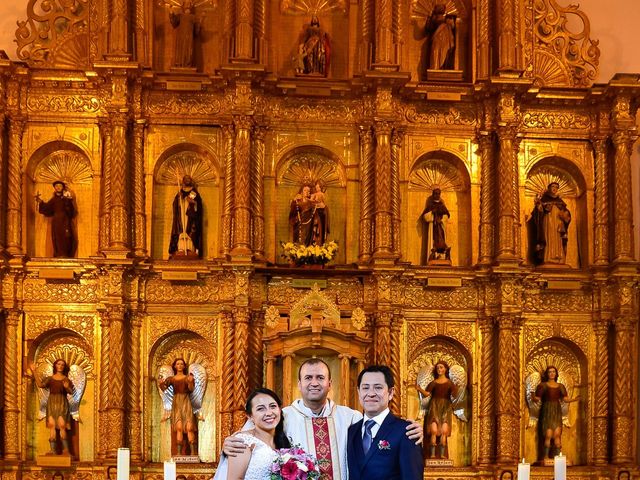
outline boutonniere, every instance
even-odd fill
[[[381,450],[389,450],[390,448],[390,443],[386,440],[380,440],[378,443],[378,449]]]

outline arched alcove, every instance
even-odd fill
[[[273,217],[264,228],[272,230],[267,236],[274,244],[275,257],[272,261],[278,262],[281,254],[280,242],[293,240],[289,218],[291,202],[304,186],[309,186],[312,191],[317,182],[321,182],[326,198],[326,207],[329,217],[330,232],[326,239],[338,241],[339,247],[337,256],[333,263],[342,264],[352,257],[346,249],[354,245],[346,245],[348,219],[353,217],[354,202],[347,202],[347,185],[345,168],[340,158],[328,149],[312,145],[304,145],[292,149],[285,153],[277,163],[275,188],[271,194],[268,189],[265,193],[266,205],[274,205]],[[357,256],[357,243],[355,247]]]
[[[35,257],[53,257],[52,219],[39,213],[34,197],[39,194],[44,202],[49,201],[53,195],[53,181],[63,181],[72,197],[76,213],[72,221],[74,242],[77,246],[75,250],[75,257],[88,257],[95,254],[98,244],[98,211],[100,186],[94,182],[94,172],[90,159],[82,149],[73,143],[65,141],[56,141],[45,144],[35,151],[27,163],[25,182],[27,203],[25,201],[27,228],[27,253]]]
[[[222,189],[220,183],[220,168],[217,160],[209,151],[198,145],[190,143],[181,143],[166,149],[160,156],[155,164],[153,179],[153,193],[151,223],[151,254],[153,258],[162,259],[167,259],[173,219],[173,203],[176,195],[180,189],[180,183],[183,175],[191,175],[203,202],[203,258],[213,258],[218,256],[218,248],[220,236],[220,224],[222,200]]]
[[[537,197],[542,197],[551,183],[555,182],[559,186],[557,194],[560,199],[565,202],[567,210],[571,213],[571,220],[566,231],[566,257],[565,266],[573,268],[583,268],[588,266],[590,251],[588,245],[588,206],[587,198],[588,190],[585,178],[579,167],[569,160],[559,156],[546,156],[533,163],[526,175],[526,181],[524,187],[524,202],[521,209],[524,213],[524,220],[522,232],[523,255],[526,255],[527,261],[533,264],[538,264],[538,260],[534,258],[536,241],[535,236],[535,228],[531,219]],[[541,267],[556,266],[542,262]]]
[[[215,453],[211,447],[215,442],[216,436],[216,409],[217,387],[215,381],[215,357],[214,346],[200,335],[188,330],[175,330],[161,338],[151,347],[145,381],[148,398],[147,404],[151,406],[151,411],[146,416],[147,421],[146,440],[151,447],[151,461],[156,462],[167,461],[175,452],[175,445],[172,446],[173,431],[170,419],[166,419],[165,408],[157,382],[159,372],[162,366],[171,366],[175,359],[182,358],[189,365],[195,362],[203,366],[207,374],[206,386],[199,417],[197,421],[197,431],[198,455],[201,461],[209,462],[214,460]]]
[[[409,174],[408,182],[407,199],[403,202],[405,213],[403,249],[405,259],[416,265],[426,265],[428,258],[426,229],[423,214],[428,199],[437,185],[441,190],[441,196],[450,214],[450,218],[445,220],[445,239],[451,254],[452,265],[467,266],[472,264],[472,238],[470,177],[463,162],[455,154],[442,150],[425,153],[416,160]]]
[[[424,413],[421,409],[419,397],[415,385],[426,373],[430,373],[437,362],[442,361],[446,362],[450,368],[457,366],[462,367],[466,384],[463,414],[468,421],[462,421],[456,415],[452,415],[451,435],[448,440],[448,458],[453,460],[455,467],[471,465],[472,446],[470,441],[472,437],[471,412],[473,393],[471,386],[473,375],[472,357],[469,351],[455,339],[445,336],[426,337],[417,347],[407,367],[407,415],[411,418],[423,418]],[[424,425],[425,438],[424,445],[428,446],[431,441],[428,426]]]
[[[588,425],[586,420],[589,416],[588,399],[588,374],[586,357],[584,353],[575,343],[562,338],[552,337],[544,340],[537,344],[527,354],[525,362],[523,383],[524,398],[528,408],[527,414],[523,417],[524,425],[524,454],[527,461],[532,462],[540,460],[543,453],[543,437],[527,398],[538,384],[543,373],[550,366],[556,367],[558,374],[558,382],[565,385],[569,399],[580,397],[580,401],[568,404],[567,417],[563,416],[562,445],[562,453],[575,465],[585,464],[587,460],[588,440]]]

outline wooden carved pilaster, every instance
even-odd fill
[[[392,232],[392,251],[398,259],[401,255],[401,243],[400,232],[401,222],[400,199],[400,158],[404,133],[395,128],[391,137],[391,164],[390,168],[391,172],[391,194]]]
[[[518,55],[520,54],[518,37],[519,33],[518,29],[519,21],[518,17],[519,13],[518,0],[497,0],[496,11],[498,15],[498,34],[499,62],[498,66],[499,70],[517,70],[519,65]]]
[[[491,74],[491,41],[490,37],[491,33],[490,24],[490,10],[491,2],[488,0],[478,0],[476,12],[476,23],[478,27],[477,68],[477,76],[478,80],[485,80],[489,78]]]
[[[499,144],[500,148],[498,164],[499,197],[498,206],[498,261],[517,260],[519,253],[519,211],[520,213],[518,182],[518,156],[520,140],[515,126],[502,126],[498,128]]]
[[[127,376],[127,400],[126,404],[128,433],[127,444],[130,448],[131,461],[140,461],[143,459],[142,448],[143,437],[142,430],[142,397],[141,368],[141,352],[140,345],[142,321],[144,313],[138,312],[129,314],[130,326],[128,334],[129,351],[128,349],[127,362],[128,369]]]
[[[254,44],[254,0],[236,0],[236,9],[235,13],[236,17],[235,34],[235,52],[233,62],[251,62],[255,61]]]
[[[371,58],[373,50],[374,34],[375,29],[374,18],[374,4],[373,0],[362,0],[360,3],[360,33],[361,37],[358,57],[359,61],[359,67],[355,70],[361,72],[369,69],[373,59]]]
[[[265,387],[274,390],[275,386],[275,363],[276,359],[273,357],[267,357],[264,359],[265,363]]]
[[[496,194],[497,188],[495,176],[495,140],[493,134],[489,132],[478,136],[478,153],[480,157],[481,181],[480,204],[480,239],[478,263],[482,265],[489,265],[493,262],[495,239],[495,215],[497,207],[496,200]]]
[[[110,240],[110,223],[112,200],[112,183],[111,178],[112,154],[112,134],[110,122],[103,118],[100,123],[100,129],[102,137],[103,146],[102,151],[102,184],[101,188],[102,196],[100,204],[99,239],[99,250],[103,251],[108,248]]]
[[[499,362],[497,370],[501,373],[497,377],[497,385],[498,399],[496,412],[497,422],[497,453],[496,464],[512,464],[518,462],[520,439],[520,392],[521,388],[520,375],[520,357],[519,340],[521,319],[518,315],[504,314],[498,318],[498,356]]]
[[[22,200],[23,202],[22,175],[23,168],[22,161],[22,140],[26,122],[21,118],[10,118],[9,129],[8,163],[7,176],[7,251],[13,255],[21,255],[23,252],[22,239]]]
[[[109,53],[120,55],[129,53],[128,46],[128,18],[129,6],[127,0],[112,0],[112,5],[109,38]]]
[[[366,263],[370,260],[372,253],[372,242],[374,206],[374,197],[375,189],[374,176],[375,163],[373,143],[373,132],[369,125],[359,125],[360,151],[360,162],[361,198],[359,251],[359,259],[360,263]]]
[[[106,438],[106,449],[105,453],[107,458],[116,458],[118,449],[124,445],[125,409],[125,385],[128,385],[128,380],[125,376],[126,368],[122,367],[125,356],[125,330],[124,325],[126,310],[123,305],[108,305],[105,310],[109,318],[108,340],[109,368],[100,373],[107,375],[102,380],[102,388],[107,389],[107,402],[104,415],[107,425],[105,432]]]
[[[401,314],[397,313],[393,315],[390,332],[390,340],[389,363],[387,363],[392,371],[395,383],[396,383],[394,395],[390,402],[390,410],[396,415],[400,415],[401,411],[401,389],[400,384],[401,378],[401,349],[402,327],[404,320]]]
[[[396,65],[393,38],[392,20],[393,12],[393,0],[375,0],[375,62],[372,69],[379,69],[386,70]]]
[[[635,323],[633,317],[625,315],[614,319],[615,334],[614,347],[615,357],[614,361],[613,410],[613,426],[612,430],[613,442],[613,447],[611,463],[620,465],[631,464],[634,460],[634,439],[637,434],[637,426],[634,421],[634,392],[638,385],[633,381],[635,368],[633,355],[635,342]]]
[[[251,248],[250,225],[251,219],[250,162],[252,118],[248,116],[239,115],[234,118],[235,132],[235,174],[233,218],[233,243],[231,256],[244,256],[251,255]]]
[[[263,385],[263,345],[264,323],[264,311],[261,310],[252,312],[251,319],[249,341],[249,390],[252,390]]]
[[[147,32],[145,28],[146,19],[145,10],[145,0],[133,0],[135,3],[135,53],[136,59],[141,65],[149,66],[147,55],[148,48],[147,47],[147,40],[148,42]]]
[[[226,125],[222,127],[225,141],[225,158],[224,169],[225,173],[224,184],[224,191],[222,221],[223,231],[222,235],[223,255],[229,255],[232,247],[233,217],[234,193],[234,185],[235,181],[234,172],[234,158],[235,136],[235,129],[233,125]]]
[[[236,0],[229,0],[223,3],[223,28],[224,48],[222,57],[220,60],[221,64],[225,64],[230,62],[234,55],[235,34]]]
[[[632,204],[631,183],[632,176],[631,165],[632,146],[636,137],[631,135],[624,129],[613,134],[613,143],[615,151],[614,166],[614,232],[615,236],[614,251],[614,262],[632,261],[634,256],[633,247],[633,210],[628,206]]]
[[[340,362],[340,380],[341,396],[339,400],[341,405],[349,405],[350,401],[350,395],[351,381],[350,376],[351,356],[347,354],[342,353],[338,355]]]
[[[135,123],[133,132],[134,142],[133,174],[134,214],[134,251],[136,256],[143,257],[147,256],[146,237],[145,191],[144,156],[144,144],[145,120],[139,120]]]
[[[246,418],[244,407],[249,391],[249,322],[250,314],[247,307],[236,307],[233,312],[234,326],[234,344],[233,348],[234,358],[234,372],[233,376],[234,406],[233,421],[234,429],[240,429],[245,422]]]
[[[222,351],[223,360],[222,365],[223,367],[221,380],[223,385],[234,385],[234,321],[232,313],[223,311],[220,315],[220,320],[222,324],[223,352]],[[221,401],[221,437],[225,438],[230,435],[235,431],[233,425],[234,397],[234,389],[230,388],[222,388],[221,392],[222,396]]]
[[[291,388],[293,375],[293,361],[296,355],[292,353],[287,353],[282,356],[283,382],[283,404],[289,405],[294,399],[292,396]]]
[[[593,443],[593,462],[597,465],[607,465],[609,446],[609,363],[609,323],[600,319],[593,325],[595,336],[595,363],[598,373],[594,377],[594,391],[592,397],[594,402],[593,431],[592,435]]]
[[[111,343],[110,330],[111,319],[108,311],[105,309],[99,311],[100,321],[100,336],[101,340],[100,353],[101,361],[100,365],[101,369],[99,388],[99,426],[98,458],[106,458],[108,447],[108,439],[109,423],[107,413],[110,397],[109,393],[110,381],[109,377],[110,367],[110,347]]]
[[[257,49],[255,53],[256,59],[260,64],[264,65],[268,64],[268,55],[269,49],[267,33],[267,0],[255,0],[255,13],[254,18],[255,22],[254,29],[256,38],[255,40]]]
[[[391,189],[391,163],[390,158],[391,154],[390,139],[391,139],[392,127],[390,122],[376,122],[375,129],[376,144],[375,157],[375,224],[374,228],[375,232],[375,246],[373,258],[393,258],[392,245],[392,232],[391,199],[388,193]]]
[[[18,386],[21,384],[19,366],[21,362],[19,354],[19,340],[18,329],[21,323],[22,311],[15,309],[11,309],[4,312],[4,320],[5,324],[3,382],[4,386],[3,405],[3,424],[4,460],[18,460],[20,456],[20,428],[19,424],[20,410],[20,398]]]
[[[110,237],[109,242],[109,251],[127,251],[129,247],[129,223],[127,194],[128,190],[128,182],[127,139],[128,120],[126,115],[118,113],[111,116],[111,166],[110,170],[111,176],[111,208],[109,230]]]
[[[6,215],[7,211],[4,195],[0,194],[0,256],[5,248],[6,229],[7,221]],[[6,172],[7,156],[4,151],[6,127],[5,129],[6,117],[5,113],[0,113],[0,172]],[[0,109],[4,110],[5,107],[3,99],[4,93],[4,80],[0,77]],[[5,183],[7,180],[4,175],[0,175],[0,192],[5,192]]]
[[[594,238],[595,242],[594,261],[595,265],[604,265],[608,264],[609,258],[609,171],[607,159],[607,152],[608,142],[606,136],[600,136],[592,138],[592,143],[594,151],[594,156],[595,170],[594,175],[595,179],[594,192],[594,206],[595,210],[594,215],[595,233]]]
[[[264,215],[264,184],[263,179],[264,173],[265,151],[265,137],[266,131],[265,127],[257,126],[254,129],[253,140],[251,148],[251,185],[250,189],[251,207],[252,216],[251,217],[251,235],[254,254],[256,258],[260,259],[264,258],[264,244],[265,238]]]
[[[375,364],[391,365],[391,326],[393,315],[393,313],[388,311],[380,311],[375,314]]]
[[[480,321],[480,332],[481,336],[480,353],[480,386],[479,411],[478,416],[480,436],[483,439],[479,446],[479,450],[478,461],[480,465],[492,465],[495,461],[495,448],[496,414],[495,391],[496,372],[495,365],[496,353],[495,330],[494,332],[495,321],[493,317],[487,316]]]

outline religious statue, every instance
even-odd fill
[[[536,196],[531,217],[528,222],[530,229],[530,247],[532,259],[535,264],[550,264],[563,265],[566,261],[566,253],[568,237],[568,228],[571,221],[571,214],[566,204],[558,195],[559,183],[551,182],[544,194]]]
[[[58,434],[62,447],[62,455],[70,455],[68,430],[71,430],[71,419],[79,420],[79,408],[86,384],[86,374],[82,368],[76,364],[69,366],[64,359],[57,359],[52,363],[43,363],[37,369],[33,362],[29,367],[38,388],[39,406],[38,420],[46,419],[46,425],[50,432],[49,441],[51,454],[58,454],[57,443]]]
[[[315,203],[315,210],[314,231],[313,235],[315,244],[322,245],[327,241],[327,236],[330,232],[329,219],[329,210],[326,201],[326,190],[321,182],[317,181],[314,186],[314,191],[311,196],[311,200]]]
[[[301,187],[298,193],[290,203],[289,221],[292,241],[297,244],[312,245],[323,245],[329,232],[329,211],[326,202],[326,195],[320,182],[316,182],[313,188],[315,192],[311,193],[312,189],[310,185],[305,185]]]
[[[181,186],[173,201],[173,218],[171,236],[169,248],[170,257],[181,256],[197,258],[202,258],[202,240],[203,208],[201,196],[199,195],[192,177],[188,175],[184,175],[181,182]]]
[[[429,69],[438,70],[453,70],[455,66],[455,58],[456,40],[455,36],[456,24],[456,15],[446,14],[446,4],[436,4],[425,26],[425,32],[428,36],[429,46],[428,50],[429,54]]]
[[[444,361],[440,360],[434,365],[428,365],[422,368],[418,374],[416,384],[420,399],[422,412],[424,416],[424,430],[425,434],[424,451],[425,459],[448,458],[447,440],[451,434],[452,418],[452,412],[462,421],[467,421],[464,405],[467,384],[466,373],[463,367],[459,365],[450,366]],[[438,452],[435,447],[439,447]]]
[[[195,66],[194,55],[194,49],[195,37],[199,35],[201,26],[201,19],[195,15],[195,5],[193,0],[184,0],[181,9],[179,13],[170,12],[170,21],[175,31],[175,54],[173,66],[181,68],[191,68]]]
[[[331,43],[328,34],[321,29],[318,18],[314,15],[309,25],[304,31],[298,46],[298,52],[296,66],[296,73],[300,75],[310,75],[326,77],[329,69],[331,52]]]
[[[76,237],[73,220],[77,213],[73,197],[63,181],[58,180],[53,183],[54,191],[53,195],[49,201],[45,202],[40,198],[40,193],[35,194],[35,198],[38,205],[38,212],[48,217],[52,217],[51,226],[53,249],[54,257],[74,257],[77,245]]]
[[[422,232],[423,243],[422,258],[421,264],[436,263],[443,260],[450,264],[450,247],[446,244],[445,233],[445,221],[444,217],[450,218],[450,214],[441,196],[441,190],[439,186],[434,186],[431,194],[427,199],[420,219],[423,225]]]
[[[549,364],[541,376],[538,372],[531,373],[526,379],[526,397],[529,408],[530,419],[529,426],[538,425],[538,438],[543,440],[543,460],[549,458],[551,453],[551,458],[560,453],[562,448],[561,438],[563,426],[569,426],[568,404],[579,400],[579,395],[571,398],[564,384],[559,382],[559,372],[555,366]],[[556,452],[551,451],[551,443],[552,439]]]
[[[164,365],[160,367],[157,379],[157,384],[162,398],[164,411],[163,420],[171,419],[172,430],[175,434],[174,438],[178,455],[186,454],[186,446],[184,440],[185,432],[189,445],[189,455],[197,455],[196,441],[197,423],[201,417],[200,410],[201,409],[207,382],[206,371],[202,365],[195,363],[187,366],[186,361],[181,358],[176,358],[171,365]]]

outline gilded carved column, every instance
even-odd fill
[[[222,236],[223,254],[228,255],[231,253],[232,243],[234,193],[234,158],[235,130],[233,125],[226,125],[222,127],[225,143],[225,156],[224,169],[225,173],[224,184],[224,192],[222,218]]]
[[[634,392],[637,388],[637,383],[633,382],[635,367],[634,363],[635,327],[634,316],[622,315],[614,319],[615,335],[614,351],[615,355],[614,363],[613,408],[613,426],[612,430],[613,438],[613,447],[611,463],[624,465],[634,463],[634,438],[637,433],[638,426],[634,423],[635,397]]]
[[[359,263],[366,263],[371,259],[372,252],[374,201],[374,194],[375,190],[374,175],[375,164],[373,144],[373,132],[369,125],[359,125],[360,147],[360,176],[361,186],[360,197],[361,201],[360,222],[359,253]]]
[[[7,218],[5,216],[7,212],[4,195],[0,194],[0,256],[5,248]],[[4,152],[5,140],[4,142],[6,117],[5,113],[0,113],[0,172],[6,172],[6,163],[7,157]],[[2,78],[0,78],[0,110],[4,110],[5,108],[3,96],[4,96],[4,82]],[[0,175],[0,192],[4,192],[6,179],[4,175]]]
[[[268,47],[266,18],[267,16],[267,0],[255,0],[255,14],[254,16],[255,24],[254,28],[256,39],[257,50],[255,54],[257,58],[256,59],[260,64],[264,65],[268,64],[268,55],[269,51]]]
[[[401,222],[400,199],[400,184],[399,180],[400,174],[400,160],[402,144],[404,134],[395,128],[391,137],[391,182],[390,180],[391,190],[390,195],[391,199],[392,227],[392,251],[398,259],[401,255],[401,243],[400,232]]]
[[[395,64],[392,26],[393,4],[393,0],[375,0],[375,62],[373,66],[374,70],[378,67],[384,68]]]
[[[486,316],[481,319],[479,327],[481,340],[480,349],[480,367],[479,410],[478,415],[480,438],[478,461],[479,465],[492,465],[495,461],[495,439],[496,422],[495,385],[496,375],[495,352],[494,317]]]
[[[112,146],[111,135],[111,128],[109,120],[103,119],[100,123],[100,127],[103,145],[102,152],[102,190],[100,206],[99,237],[99,250],[103,251],[109,247],[112,198],[111,194],[112,190],[111,173],[112,158],[111,151]]]
[[[223,28],[222,32],[224,40],[224,48],[223,55],[221,59],[221,64],[229,63],[234,55],[234,51],[235,37],[234,33],[235,29],[236,7],[236,0],[229,0],[223,3],[224,7],[223,14]]]
[[[293,370],[293,359],[295,358],[295,354],[291,353],[288,353],[282,356],[283,382],[283,396],[282,400],[284,405],[290,405],[294,399],[292,396],[292,391],[291,391],[293,382],[292,381],[294,373]]]
[[[498,15],[498,37],[499,59],[499,70],[517,70],[519,62],[518,56],[519,52],[518,29],[519,19],[517,18],[519,14],[518,4],[517,0],[497,0],[496,11]]]
[[[480,231],[479,254],[478,263],[481,265],[488,265],[492,264],[494,255],[495,235],[495,213],[497,208],[496,201],[496,195],[497,187],[495,179],[495,141],[492,132],[486,132],[478,136],[478,152],[480,156],[481,181],[480,204]]]
[[[123,305],[107,305],[106,314],[109,318],[108,341],[109,368],[101,372],[107,376],[102,378],[103,383],[101,387],[107,390],[107,402],[104,415],[107,425],[105,432],[106,440],[106,449],[105,453],[107,458],[116,458],[118,448],[123,447],[125,439],[124,431],[125,425],[125,384],[128,388],[128,380],[125,375],[126,368],[122,365],[125,357],[125,330],[124,325],[126,310]]]
[[[275,358],[271,357],[265,357],[265,387],[274,390],[275,386]]]
[[[10,118],[9,129],[8,163],[7,174],[7,240],[6,244],[8,253],[15,255],[23,255],[22,236],[22,204],[23,200],[22,179],[22,173],[23,169],[22,160],[22,140],[25,127],[25,121],[20,118]]]
[[[144,0],[135,0],[135,40],[136,42],[135,46],[136,60],[141,64],[146,66],[149,65],[147,54],[147,33],[145,27],[146,16],[145,13],[145,4]]]
[[[134,225],[134,251],[136,256],[143,257],[147,256],[146,237],[145,191],[144,158],[144,142],[145,120],[139,120],[134,124],[133,135],[134,139],[133,172],[133,183]]]
[[[20,385],[20,373],[19,366],[21,362],[19,351],[19,345],[20,339],[18,331],[22,314],[21,310],[12,309],[5,311],[4,318],[5,324],[3,381],[4,385],[3,411],[4,415],[3,422],[4,460],[18,460],[20,456],[20,427],[19,423],[20,407],[20,399],[18,386]]]
[[[592,397],[594,402],[593,431],[592,435],[593,443],[593,461],[595,465],[607,465],[609,446],[608,442],[609,436],[609,355],[609,322],[599,318],[593,325],[595,336],[595,364],[597,367],[597,375],[594,375],[594,391]]]
[[[514,261],[518,259],[520,242],[519,237],[519,215],[520,211],[519,198],[519,189],[518,156],[520,139],[517,133],[517,127],[513,125],[498,126],[499,145],[498,174],[499,189],[498,212],[498,261]]]
[[[609,172],[607,158],[607,150],[608,144],[606,136],[597,136],[592,139],[594,154],[595,171],[594,172],[594,221],[595,227],[594,238],[595,242],[594,261],[595,265],[604,265],[608,264],[609,258]]]
[[[251,255],[251,244],[250,229],[251,215],[250,164],[252,119],[248,116],[239,115],[234,118],[235,132],[235,158],[234,162],[235,168],[234,177],[235,181],[234,190],[233,222],[233,245],[231,253],[234,256],[238,255],[243,256]]]
[[[112,14],[110,26],[109,41],[109,53],[114,54],[128,54],[128,16],[129,8],[127,0],[112,0]]]
[[[251,153],[251,185],[250,189],[252,217],[251,222],[252,227],[251,234],[254,254],[257,259],[264,259],[264,241],[265,237],[264,224],[264,184],[263,179],[264,173],[265,151],[265,137],[266,131],[265,127],[255,126],[254,131]]]
[[[491,42],[490,37],[491,33],[490,24],[490,6],[491,2],[488,0],[478,0],[476,12],[478,29],[477,64],[477,78],[480,80],[488,80],[492,73],[490,69],[491,63]]]
[[[234,61],[247,62],[255,61],[254,44],[254,0],[236,0],[236,4],[235,49]]]
[[[98,458],[106,458],[108,447],[109,421],[107,411],[110,399],[109,389],[110,385],[110,373],[111,355],[110,316],[108,310],[104,309],[99,311],[100,321],[100,337],[101,341],[100,352],[100,359],[99,408],[99,421],[98,430],[99,434],[98,453]]]
[[[359,59],[359,67],[356,71],[361,72],[368,70],[373,59],[371,58],[374,39],[373,37],[373,33],[375,29],[374,20],[374,9],[373,0],[362,0],[360,3],[360,34],[361,38],[358,57]]]
[[[244,307],[236,307],[233,312],[234,326],[234,345],[233,347],[234,359],[233,363],[234,369],[233,381],[234,401],[235,406],[233,423],[235,429],[240,429],[245,422],[246,418],[244,407],[249,391],[249,318],[250,314],[248,308]]]
[[[517,463],[519,456],[520,434],[520,392],[521,388],[520,377],[520,359],[519,340],[521,319],[518,315],[504,314],[498,318],[498,343],[499,363],[496,369],[501,374],[497,376],[497,385],[498,399],[496,412],[497,422],[497,454],[496,463],[501,464],[512,464]]]
[[[351,357],[347,354],[342,353],[338,355],[340,362],[340,382],[341,396],[339,400],[341,405],[349,405],[349,397],[351,381],[350,376],[350,371]]]
[[[628,207],[632,205],[631,182],[632,175],[631,166],[631,160],[632,146],[636,138],[630,135],[628,131],[622,130],[613,134],[613,143],[615,151],[614,166],[614,182],[615,187],[614,194],[614,230],[615,234],[614,255],[614,261],[632,261],[634,256],[633,247],[633,209]]]
[[[393,315],[393,313],[388,311],[378,311],[375,315],[375,363],[380,364],[389,365],[391,362],[391,326]]]
[[[223,311],[220,315],[220,320],[222,324],[223,351],[222,374],[222,385],[234,385],[234,321],[232,313]],[[234,389],[230,388],[222,388],[221,409],[221,437],[225,438],[230,435],[235,431],[233,426],[234,396]]]
[[[139,461],[143,460],[142,447],[143,440],[142,427],[142,397],[141,368],[141,352],[140,348],[142,323],[143,313],[139,312],[129,314],[130,324],[128,335],[129,350],[127,357],[127,363],[128,369],[126,383],[127,381],[127,400],[126,404],[127,412],[127,444],[130,448],[131,461]]]
[[[393,258],[392,245],[392,232],[391,199],[388,193],[391,189],[391,165],[390,156],[391,152],[390,143],[392,128],[390,122],[376,122],[375,129],[376,144],[375,157],[375,245],[373,258]]]
[[[124,251],[129,250],[129,222],[127,197],[128,189],[127,133],[128,121],[125,114],[118,113],[111,116],[112,129],[111,136],[111,172],[111,207],[109,229],[109,250]]]
[[[390,402],[390,410],[396,415],[401,415],[401,362],[401,345],[403,318],[399,312],[393,315],[390,332],[390,340],[389,363],[386,364],[391,368],[396,385],[394,395]]]
[[[251,315],[251,319],[249,341],[249,391],[262,386],[263,381],[263,344],[264,322],[264,311],[254,311]]]

